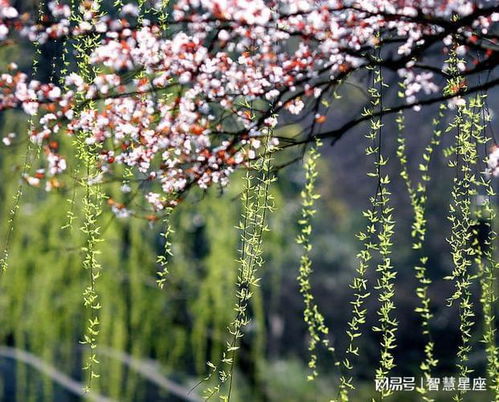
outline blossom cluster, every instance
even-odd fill
[[[494,145],[491,149],[487,159],[487,174],[491,176],[498,177],[499,177],[499,147],[498,145]]]
[[[146,180],[157,183],[163,194],[152,192],[145,197],[155,211],[162,210],[169,195],[181,193],[194,184],[202,188],[215,184],[225,186],[232,171],[259,155],[263,137],[277,124],[274,113],[284,110],[292,114],[304,113],[308,101],[320,99],[332,86],[356,71],[379,61],[373,54],[385,46],[395,50],[393,62],[404,82],[406,101],[414,104],[420,97],[439,91],[432,72],[419,67],[416,62],[424,58],[424,50],[432,46],[449,47],[451,35],[458,33],[464,43],[476,43],[477,34],[485,36],[499,16],[498,11],[482,12],[468,0],[375,0],[367,2],[350,0],[325,0],[312,2],[301,0],[248,1],[240,0],[179,0],[175,2],[165,31],[165,23],[151,17],[161,12],[161,4],[152,4],[147,18],[140,16],[139,7],[130,3],[108,16],[100,9],[98,1],[83,1],[72,16],[70,6],[60,1],[48,2],[48,14],[39,19],[20,13],[6,0],[0,0],[0,43],[18,37],[39,43],[64,38],[70,46],[90,34],[99,41],[90,51],[88,62],[100,72],[92,80],[77,72],[68,73],[63,85],[45,84],[14,68],[0,76],[0,110],[17,108],[38,119],[30,134],[32,140],[44,147],[48,165],[46,170],[28,178],[32,184],[46,177],[49,189],[55,187],[53,177],[66,169],[64,157],[58,153],[58,137],[63,133],[83,137],[88,147],[98,154],[99,174],[91,179],[94,183],[115,172],[115,166],[125,166],[133,169]],[[464,25],[458,22],[473,14],[477,14]],[[458,27],[448,32],[452,17]],[[4,138],[3,143],[11,143],[14,137]]]

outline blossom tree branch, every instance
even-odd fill
[[[497,86],[497,80],[489,79],[477,87],[466,88],[466,83],[452,93],[436,96],[442,90],[434,75],[449,78],[441,56],[457,45],[461,55],[473,49],[459,67],[463,76],[470,77],[495,68],[498,63],[497,22],[499,18],[499,6],[477,6],[469,0],[457,0],[437,2],[405,0],[394,5],[384,0],[366,2],[330,0],[312,3],[291,0],[211,2],[184,0],[173,1],[171,16],[165,20],[138,18],[138,8],[130,3],[121,9],[122,16],[103,15],[93,1],[87,1],[80,6],[81,21],[72,20],[70,7],[62,2],[48,2],[49,14],[38,20],[19,12],[6,0],[0,0],[0,45],[14,45],[23,41],[43,43],[62,40],[67,48],[80,52],[75,38],[90,35],[99,42],[88,59],[103,72],[87,83],[76,71],[68,73],[62,86],[40,82],[17,69],[14,63],[0,78],[0,110],[17,109],[38,117],[38,123],[28,137],[43,147],[48,167],[24,178],[34,186],[44,183],[48,190],[59,187],[59,178],[67,168],[64,155],[59,148],[61,134],[89,133],[86,140],[99,154],[99,174],[86,180],[100,183],[113,176],[121,165],[134,170],[141,183],[147,182],[151,191],[145,195],[152,212],[157,213],[176,203],[190,187],[226,186],[232,172],[260,156],[262,131],[279,123],[278,116],[286,111],[305,121],[314,114],[307,138],[273,137],[275,144],[281,142],[279,149],[302,145],[318,137],[337,140],[352,128],[366,121],[366,117],[355,117],[341,127],[318,134],[314,133],[326,120],[319,114],[320,106],[333,92],[375,66],[394,72],[404,84],[406,103],[385,108],[383,114],[443,102]],[[112,208],[117,211],[127,207],[117,201]],[[88,103],[97,103],[98,108],[85,108]],[[377,48],[381,57],[372,56]],[[13,141],[4,137],[5,145]]]

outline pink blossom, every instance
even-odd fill
[[[21,16],[8,0],[0,0],[0,43],[13,38],[42,43],[98,33],[96,45],[89,55],[90,67],[99,72],[94,77],[84,79],[85,73],[69,72],[61,85],[40,82],[13,67],[0,76],[0,110],[19,109],[36,118],[35,127],[29,134],[31,140],[43,147],[47,165],[46,174],[25,178],[36,185],[45,180],[47,189],[58,188],[53,176],[63,174],[67,168],[65,159],[56,146],[61,135],[78,135],[91,150],[96,152],[97,172],[92,181],[100,182],[125,166],[152,188],[145,197],[155,211],[161,210],[165,200],[195,185],[204,189],[212,185],[225,186],[235,169],[258,157],[263,148],[263,139],[278,123],[276,114],[284,109],[295,115],[304,114],[305,105],[319,104],[340,83],[372,65],[372,56],[378,47],[388,47],[404,84],[403,95],[407,103],[415,103],[440,90],[431,71],[442,70],[443,62],[437,62],[431,70],[420,67],[424,57],[415,50],[431,45],[436,52],[447,53],[454,39],[438,21],[471,14],[475,9],[471,0],[400,0],[344,1],[338,0],[307,1],[303,0],[182,0],[172,1],[173,10],[166,33],[160,20],[138,18],[139,9],[135,3],[123,5],[120,18],[104,15],[97,1],[80,2],[78,11],[84,20],[78,21],[70,15],[70,8],[61,1],[49,1],[49,22],[41,24],[34,18]],[[497,13],[483,14],[458,29],[462,43],[457,50],[462,58],[457,67],[466,73],[474,67],[468,51],[478,31],[485,35],[497,19]],[[116,202],[111,207],[118,216],[127,216],[135,212]],[[449,101],[452,106],[462,104],[465,99],[456,97]],[[278,146],[278,139],[271,138],[271,146]],[[319,114],[316,120],[325,122],[325,115]],[[490,53],[484,52],[483,59],[486,63]],[[491,155],[489,166],[497,159]]]
[[[499,177],[499,147],[498,145],[494,145],[491,149],[487,158],[487,171],[486,171],[489,176]]]

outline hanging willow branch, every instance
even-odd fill
[[[357,255],[359,262],[357,269],[357,274],[354,278],[350,286],[354,291],[354,299],[351,303],[353,307],[352,312],[352,317],[348,323],[347,333],[349,340],[346,350],[346,355],[342,361],[342,365],[346,372],[352,372],[354,368],[352,357],[359,357],[358,339],[362,336],[363,332],[361,326],[366,323],[367,310],[365,307],[365,301],[370,295],[368,288],[367,270],[369,269],[374,251],[379,249],[378,245],[374,238],[377,232],[377,226],[380,219],[379,215],[379,211],[376,204],[379,193],[379,186],[377,186],[375,195],[370,198],[371,208],[362,212],[367,221],[367,225],[365,231],[360,232],[357,236],[362,243],[363,248]],[[339,399],[343,402],[349,401],[349,392],[355,388],[352,375],[346,376],[342,375],[340,378]],[[371,141],[369,146],[365,150],[366,157],[370,157],[375,156],[378,152],[375,141],[376,135],[369,134],[365,136]],[[370,177],[379,177],[379,167],[375,165],[375,171],[366,173]],[[368,110],[364,114],[370,114],[373,112]]]
[[[33,151],[34,145],[32,141],[28,139],[26,143],[24,154],[23,164],[21,170],[21,180],[12,199],[12,205],[9,211],[7,222],[7,232],[3,249],[0,259],[0,273],[5,272],[8,268],[10,247],[15,228],[15,223],[17,215],[24,192],[25,178],[28,174],[32,166]],[[41,58],[41,53],[40,44],[38,41],[34,43],[34,55],[32,63],[32,72],[33,76],[36,76]],[[29,117],[28,124],[28,132],[32,132],[35,127],[35,123],[36,115]],[[43,2],[41,2],[37,9],[37,14],[40,19],[44,18]]]
[[[472,331],[475,324],[475,316],[471,288],[475,281],[479,278],[482,291],[480,300],[484,317],[484,331],[482,340],[485,344],[487,360],[487,376],[491,382],[490,388],[495,391],[496,400],[499,396],[498,387],[498,352],[495,343],[495,319],[493,304],[496,300],[494,281],[497,264],[494,260],[494,249],[496,234],[492,227],[492,223],[495,213],[490,205],[490,197],[495,195],[489,180],[485,178],[479,168],[480,157],[479,148],[489,141],[484,134],[486,121],[483,116],[485,94],[479,94],[457,105],[456,115],[448,130],[456,130],[456,144],[448,153],[456,159],[450,161],[449,165],[457,169],[458,176],[455,177],[452,193],[452,202],[449,212],[449,219],[452,224],[452,232],[448,241],[451,246],[454,268],[451,274],[444,279],[453,280],[456,289],[448,301],[450,306],[456,300],[459,304],[459,310],[461,341],[457,352],[459,373],[463,378],[474,371],[468,365],[469,356],[472,350]],[[466,85],[456,68],[460,60],[454,50],[450,57],[449,67],[453,77],[449,82],[446,91],[452,91],[457,87]],[[487,235],[482,244],[478,230],[481,224],[485,225]],[[462,401],[466,391],[462,390],[454,396],[454,401]],[[473,200],[482,204],[475,207],[479,210],[474,211]],[[478,271],[473,272],[474,262]],[[480,190],[485,192],[486,196],[480,195]]]
[[[489,387],[493,392],[495,400],[499,400],[499,349],[496,343],[496,318],[494,310],[498,299],[496,294],[497,284],[497,273],[499,270],[499,262],[494,260],[494,251],[496,250],[497,238],[497,233],[492,226],[496,217],[496,213],[491,204],[491,197],[496,196],[490,184],[490,181],[482,177],[482,187],[486,192],[476,212],[477,221],[483,224],[487,232],[487,236],[480,245],[479,226],[473,229],[473,235],[474,237],[472,245],[477,251],[475,258],[475,262],[478,267],[478,275],[480,279],[480,286],[481,290],[480,301],[482,307],[483,319],[483,333],[481,341],[485,345],[485,349],[487,361],[487,377],[489,381]]]
[[[8,269],[10,248],[11,243],[15,228],[15,223],[17,215],[24,192],[24,179],[19,184],[15,193],[12,199],[12,205],[9,211],[7,222],[7,232],[3,249],[2,254],[0,257],[0,273],[4,272]],[[22,172],[21,177],[24,178],[28,173],[31,168],[31,160],[33,152],[33,143],[28,139],[26,146],[22,168]],[[29,121],[29,126],[32,127],[34,123],[33,117]],[[33,67],[35,70],[36,64],[34,61]]]
[[[380,345],[380,365],[376,372],[376,378],[385,378],[395,365],[392,351],[395,347],[397,326],[397,320],[392,316],[395,306],[392,300],[395,293],[394,284],[396,273],[391,262],[392,242],[394,231],[395,222],[393,218],[393,209],[390,205],[390,193],[388,189],[390,178],[388,174],[383,175],[383,168],[387,165],[388,159],[384,157],[382,150],[382,132],[383,124],[381,115],[377,118],[371,118],[371,132],[368,136],[372,141],[377,143],[373,151],[377,153],[378,157],[375,163],[376,171],[373,175],[378,181],[378,195],[374,200],[373,207],[379,208],[379,228],[377,232],[377,249],[381,258],[381,263],[377,264],[376,271],[380,274],[373,289],[379,290],[378,300],[380,305],[377,311],[379,325],[373,327],[373,331],[381,334]],[[369,90],[373,110],[377,108],[383,112],[383,88],[387,86],[384,82],[380,67],[373,69],[374,80],[373,86]],[[391,394],[391,390],[383,390],[379,392],[382,399]]]
[[[366,322],[367,310],[364,306],[365,300],[370,294],[368,288],[367,271],[376,251],[381,258],[381,262],[377,264],[376,271],[380,274],[373,288],[379,291],[378,299],[380,306],[377,312],[379,325],[373,327],[373,331],[381,333],[380,348],[380,366],[376,371],[376,378],[384,378],[395,365],[392,350],[395,346],[397,322],[392,316],[392,312],[395,308],[392,299],[394,295],[394,281],[396,274],[391,263],[392,238],[395,224],[392,213],[393,209],[390,205],[390,193],[387,187],[391,183],[388,175],[383,175],[383,169],[389,160],[384,157],[382,150],[383,106],[382,89],[387,86],[384,82],[380,67],[371,68],[374,81],[368,91],[370,96],[370,108],[363,111],[363,118],[370,120],[370,131],[366,136],[370,143],[365,150],[366,157],[374,157],[374,171],[368,172],[368,176],[374,178],[377,182],[375,195],[370,198],[371,208],[362,213],[367,220],[367,228],[357,236],[364,246],[358,255],[359,263],[357,274],[352,283],[355,299],[351,302],[353,306],[352,317],[348,323],[347,333],[349,340],[342,366],[350,373],[354,367],[349,355],[359,356],[358,338],[362,336],[361,325]],[[355,389],[352,377],[340,376],[339,399],[343,401],[349,401],[349,391]],[[390,390],[382,390],[381,398],[390,395]],[[377,60],[381,60],[379,54],[374,56]]]
[[[209,399],[214,395],[219,394],[220,399],[226,401],[230,400],[232,389],[233,373],[241,339],[244,335],[244,329],[250,321],[248,310],[249,303],[253,295],[252,288],[259,286],[259,279],[256,272],[263,266],[264,261],[263,254],[263,233],[269,230],[266,221],[267,214],[274,209],[273,198],[269,191],[271,184],[276,180],[272,173],[272,154],[274,147],[271,141],[273,131],[269,128],[265,128],[264,132],[262,157],[250,161],[244,181],[244,187],[241,197],[242,206],[241,219],[238,228],[241,233],[241,242],[238,274],[236,282],[236,302],[235,306],[236,318],[228,325],[228,331],[231,336],[222,355],[221,363],[217,366],[208,361],[211,373],[204,381],[208,381],[215,373],[218,378],[218,384],[205,390],[205,399]],[[227,383],[228,390],[224,393],[223,388]]]
[[[83,221],[81,229],[86,238],[85,244],[81,249],[83,256],[83,266],[89,275],[89,282],[83,292],[84,305],[87,309],[89,314],[85,331],[81,343],[89,347],[83,368],[88,373],[84,391],[88,392],[92,388],[93,380],[100,377],[95,366],[99,363],[96,355],[97,341],[100,329],[100,322],[99,318],[101,306],[96,284],[101,274],[101,266],[97,258],[99,252],[97,248],[98,243],[102,241],[100,228],[98,220],[101,214],[101,206],[104,196],[99,183],[97,168],[97,160],[99,148],[99,144],[91,145],[85,139],[92,134],[80,132],[75,136],[76,156],[83,166],[86,174],[81,183],[84,189],[83,206]],[[87,82],[91,82],[99,70],[95,67],[90,67],[89,60],[89,55],[99,42],[97,35],[91,35],[76,40],[73,45],[77,55],[77,64],[80,75]],[[81,22],[81,13],[73,13],[76,22]],[[86,108],[95,108],[95,102],[85,102]],[[79,94],[81,103],[84,98],[84,94]],[[100,2],[96,2],[96,7],[100,8]],[[73,9],[78,8],[73,3]]]
[[[327,337],[329,333],[329,329],[324,322],[324,318],[315,301],[312,293],[310,278],[312,271],[312,267],[311,254],[312,246],[310,237],[312,232],[312,219],[316,212],[315,205],[315,201],[321,196],[316,192],[315,185],[318,176],[317,165],[317,161],[320,157],[319,149],[323,144],[318,138],[315,143],[311,146],[305,158],[304,166],[306,183],[301,193],[302,204],[301,217],[298,221],[301,229],[296,241],[303,248],[303,252],[300,258],[300,263],[298,280],[300,287],[300,291],[303,296],[305,306],[304,313],[304,319],[307,326],[309,337],[309,343],[308,350],[310,355],[308,365],[312,372],[308,377],[309,381],[314,379],[318,376],[317,367],[317,360],[316,347],[319,342],[323,344],[326,349],[334,355],[334,348]]]
[[[448,155],[455,158],[449,161],[449,166],[456,168],[457,173],[452,190],[452,202],[450,206],[448,219],[452,222],[451,234],[448,240],[451,247],[451,251],[454,267],[452,273],[445,278],[454,282],[455,291],[448,300],[450,306],[456,300],[459,304],[460,333],[461,338],[457,353],[459,374],[463,378],[474,371],[467,364],[472,348],[472,330],[475,324],[475,316],[471,288],[478,275],[473,269],[473,262],[481,258],[480,243],[473,237],[479,222],[472,209],[473,199],[477,197],[479,188],[483,186],[487,187],[478,168],[479,158],[479,147],[487,142],[483,135],[481,113],[484,107],[483,101],[484,95],[479,94],[474,97],[458,103],[455,117],[448,130],[456,130],[456,145],[449,150]],[[456,88],[465,87],[466,83],[459,73],[458,65],[461,61],[454,48],[449,57],[449,69],[452,77],[445,88],[445,92],[455,92]],[[465,391],[461,389],[454,397],[454,401],[462,401]],[[477,269],[480,270],[480,262]],[[486,302],[484,307],[487,311]]]
[[[427,192],[427,185],[430,180],[429,169],[431,160],[437,146],[439,146],[442,134],[441,124],[446,107],[443,103],[439,109],[437,118],[432,119],[433,135],[422,156],[422,160],[417,167],[422,178],[414,185],[410,179],[407,164],[406,142],[402,134],[405,127],[405,116],[401,111],[396,120],[398,128],[398,144],[397,153],[401,166],[401,176],[405,182],[413,212],[413,220],[411,226],[412,249],[419,254],[418,263],[414,268],[419,285],[415,291],[420,303],[415,310],[420,316],[422,329],[422,333],[426,338],[426,344],[424,348],[424,360],[420,363],[420,368],[426,381],[431,378],[432,370],[437,365],[438,361],[434,356],[434,349],[435,345],[430,330],[430,321],[433,316],[430,309],[431,301],[428,291],[431,281],[427,273],[427,267],[428,257],[422,253],[427,230],[426,212]],[[428,390],[424,387],[417,386],[417,390],[425,401],[430,402],[434,400],[428,396]]]
[[[474,237],[473,246],[477,251],[475,261],[478,267],[478,275],[480,279],[481,294],[480,299],[483,315],[483,335],[481,340],[485,345],[485,349],[487,361],[487,377],[490,382],[488,387],[492,390],[496,401],[499,400],[499,348],[496,343],[496,325],[495,306],[497,306],[497,272],[499,272],[499,262],[495,260],[495,252],[497,252],[497,233],[494,229],[494,224],[497,214],[492,204],[492,199],[498,195],[492,187],[491,178],[481,175],[479,181],[479,194],[477,202],[476,218],[478,222],[483,224],[487,234],[480,245],[479,225],[473,231]],[[477,106],[481,111],[480,125],[476,128],[480,131],[484,143],[488,142],[485,129],[491,120],[487,105],[487,94],[484,92],[481,99],[484,103]]]
[[[161,234],[164,240],[163,253],[157,256],[156,262],[160,268],[157,272],[158,279],[156,280],[158,286],[163,289],[165,285],[169,271],[168,270],[168,265],[169,259],[172,255],[171,246],[172,248],[171,238],[174,231],[171,221],[171,215],[173,211],[173,207],[167,207],[163,220],[164,230]]]

